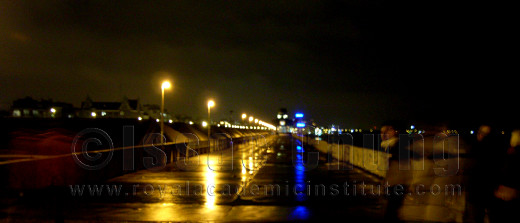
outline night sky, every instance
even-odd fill
[[[503,120],[517,119],[512,104],[518,103],[510,75],[485,58],[493,56],[500,43],[487,37],[499,35],[499,29],[478,6],[450,1],[234,1],[104,1],[0,1],[0,102],[4,110],[16,99],[27,96],[70,102],[77,106],[89,95],[94,101],[118,101],[125,95],[130,98],[140,98],[142,104],[160,104],[160,81],[165,78],[172,80],[174,88],[166,95],[166,109],[175,114],[186,114],[195,117],[206,117],[206,100],[212,98],[217,102],[211,116],[226,119],[232,109],[237,119],[243,111],[265,120],[272,120],[279,108],[286,107],[290,112],[301,111],[321,125],[337,124],[347,127],[369,127],[390,119],[417,120]]]

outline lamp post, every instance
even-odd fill
[[[208,104],[208,127],[207,125],[208,129],[208,148],[210,148],[211,147],[210,142],[210,137],[211,121],[210,115],[211,111],[211,106],[212,108],[215,104],[213,100],[209,100],[207,106]]]
[[[164,101],[165,95],[164,93],[165,89],[169,89],[171,87],[171,83],[168,81],[163,81],[161,85],[162,93],[161,104],[161,108],[160,117],[161,115],[160,122],[160,130],[161,144],[165,143],[164,142]]]

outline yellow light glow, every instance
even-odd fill
[[[162,89],[169,89],[171,87],[171,83],[168,81],[163,81],[161,85]]]
[[[92,117],[96,117],[97,114],[95,112],[91,112],[91,115]]]
[[[249,122],[252,122],[254,119],[254,117],[252,116],[249,117]]]
[[[254,122],[257,123],[258,123],[258,119],[255,119]]]
[[[247,114],[245,113],[243,113],[241,117],[243,118],[241,119],[243,119],[247,118]]]
[[[202,127],[207,127],[208,123],[205,121],[202,122]]]
[[[209,100],[208,103],[208,107],[213,107],[215,104],[216,103],[212,100]]]
[[[56,109],[55,108],[51,108],[50,111],[52,113],[56,113]]]
[[[205,181],[206,191],[205,196],[206,202],[204,203],[207,208],[211,210],[215,208],[216,198],[215,188],[216,184],[216,172],[213,170],[208,166],[205,169]]]

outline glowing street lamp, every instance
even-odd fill
[[[252,122],[254,119],[254,117],[252,116],[249,117],[249,122]]]
[[[167,89],[171,88],[171,83],[168,81],[163,81],[161,85],[162,93],[161,103],[160,122],[160,131],[161,137],[160,135],[161,140],[161,144],[165,143],[164,142],[164,135],[163,137],[164,131],[164,99],[165,95],[164,93],[165,89]]]

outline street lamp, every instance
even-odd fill
[[[165,97],[164,93],[165,89],[167,89],[171,88],[171,83],[168,81],[163,81],[161,85],[162,93],[161,105],[161,109],[160,116],[161,116],[160,121],[160,130],[161,144],[165,143],[164,142],[164,135],[163,137],[164,131],[164,97]]]
[[[211,145],[210,144],[210,137],[211,121],[210,114],[211,110],[211,107],[215,106],[215,102],[213,100],[209,100],[207,104],[208,106],[208,147],[209,149]]]

